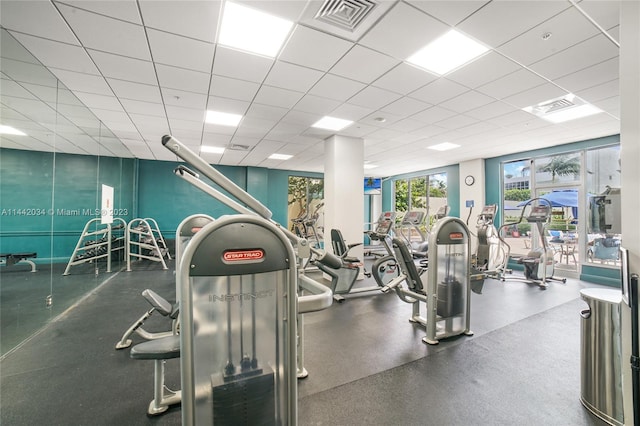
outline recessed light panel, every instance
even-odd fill
[[[453,149],[458,148],[461,146],[456,144],[445,142],[439,144],[427,147],[428,149],[440,151],[445,151]]]
[[[341,130],[353,123],[353,121],[326,116],[325,116],[314,124],[311,127],[337,131]]]
[[[281,48],[293,25],[293,22],[251,8],[227,1],[225,3],[218,44],[274,58]]]
[[[292,156],[292,155],[274,153],[268,157],[269,159],[282,160],[287,160],[293,157]]]
[[[224,147],[206,146],[202,145],[200,151],[201,149],[201,153],[207,153],[220,154],[224,153],[225,149]]]
[[[445,74],[473,60],[489,50],[487,47],[455,30],[452,30],[442,36],[421,49],[413,55],[407,59],[408,62],[436,74],[441,75]]]
[[[9,134],[14,135],[25,136],[27,135],[23,132],[18,130],[10,126],[2,125],[0,125],[0,134]]]
[[[207,123],[228,126],[237,126],[241,119],[242,119],[242,115],[208,110],[206,114],[205,120]]]
[[[367,163],[368,164],[364,164],[364,169],[370,169],[377,168],[378,166],[378,165]]]

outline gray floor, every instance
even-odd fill
[[[586,305],[579,297],[579,289],[595,286],[575,280],[553,284],[546,290],[521,282],[486,280],[482,295],[473,294],[471,324],[474,335],[450,338],[433,347],[421,342],[425,330],[408,322],[410,307],[392,294],[353,297],[324,311],[305,315],[305,355],[309,378],[299,381],[299,425],[602,425],[580,405],[580,312]],[[147,425],[180,425],[180,406],[154,419],[146,416],[146,408],[152,397],[153,366],[151,362],[130,360],[128,350],[116,351],[114,345],[128,325],[145,311],[148,306],[139,293],[146,287],[165,295],[174,295],[173,267],[166,272],[153,265],[130,272],[115,273],[107,283],[97,288],[81,303],[65,313],[2,359],[0,366],[0,425]],[[171,360],[167,367],[167,385],[179,388],[179,361]],[[147,325],[151,329],[167,329],[167,318],[153,316]]]

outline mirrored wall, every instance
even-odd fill
[[[0,310],[1,314],[0,351],[3,356],[66,310],[120,269],[122,255],[116,251],[108,262],[108,256],[98,256],[100,241],[118,237],[118,220],[112,226],[102,223],[104,187],[112,188],[111,205],[114,213],[125,221],[134,217],[135,161],[127,149],[60,81],[5,30],[0,31],[0,250],[3,259],[0,268]],[[93,237],[84,239],[82,250],[75,250],[84,235],[94,232]],[[85,255],[87,261],[70,263]],[[91,253],[93,243],[96,249]]]

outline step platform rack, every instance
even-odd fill
[[[161,263],[164,270],[168,269],[164,259],[172,260],[165,241],[159,229],[157,222],[152,218],[135,218],[130,221],[127,226],[126,239],[126,249],[127,271],[131,271],[131,258],[144,259]]]
[[[70,274],[71,267],[82,264],[96,262],[100,259],[106,259],[106,272],[110,274],[113,255],[119,253],[124,254],[125,248],[125,233],[127,226],[126,220],[119,218],[114,218],[112,223],[102,223],[101,218],[93,218],[86,223],[63,274],[65,276]],[[96,263],[96,272],[99,266]]]
[[[297,378],[300,367],[298,345],[303,340],[299,333],[299,314],[325,309],[332,304],[332,293],[326,286],[298,273],[303,260],[314,254],[321,261],[338,268],[341,263],[337,257],[309,246],[306,240],[298,237],[272,220],[268,209],[174,138],[167,135],[162,138],[163,145],[242,203],[237,202],[200,180],[197,174],[183,166],[178,167],[174,173],[233,209],[240,214],[223,216],[206,225],[195,234],[185,248],[176,272],[181,294],[180,321],[182,397],[182,423],[187,426],[198,424],[235,425],[265,424],[297,426]],[[310,291],[310,296],[299,296],[297,291]]]

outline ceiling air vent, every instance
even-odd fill
[[[315,16],[315,19],[332,25],[348,31],[353,32],[356,28],[379,3],[371,0],[326,0],[321,7]]]
[[[602,112],[600,109],[590,104],[573,94],[567,94],[565,96],[545,101],[538,104],[523,108],[523,110],[551,122],[558,123],[595,114]]]
[[[248,151],[250,150],[250,146],[246,145],[236,144],[229,144],[227,147],[227,149],[231,150],[240,151]]]

